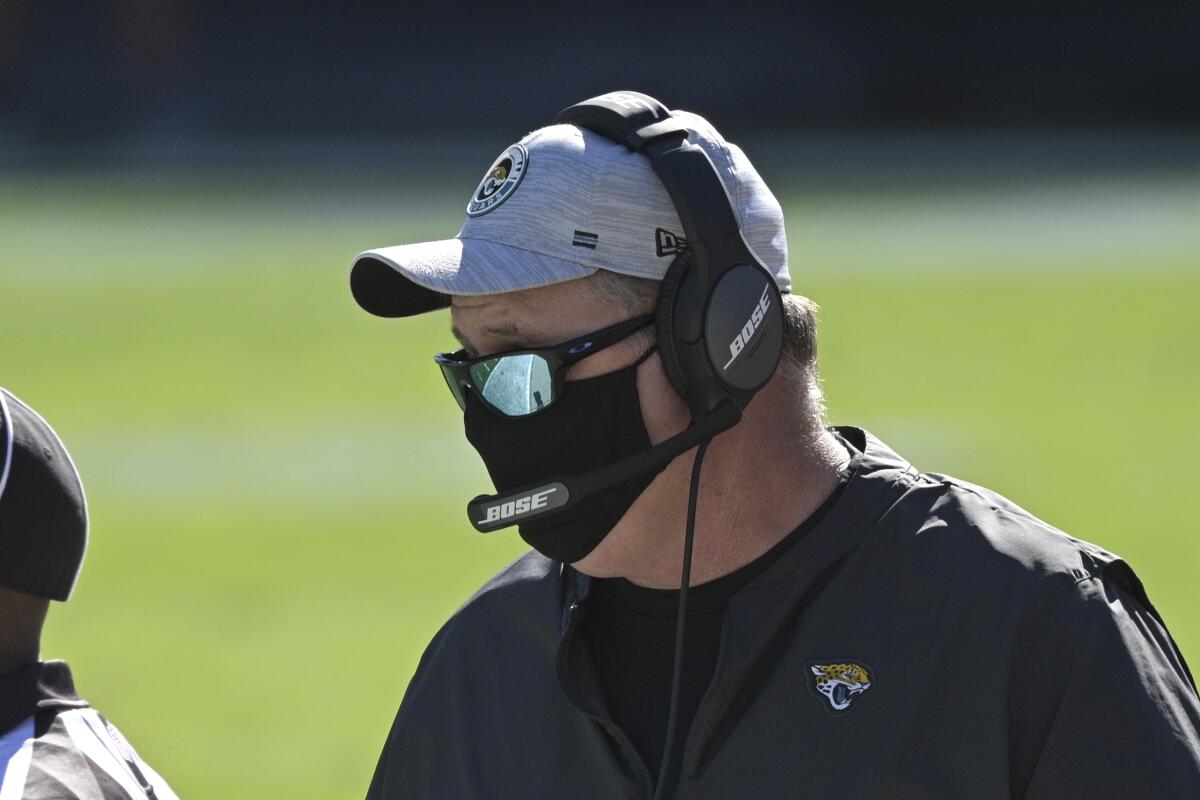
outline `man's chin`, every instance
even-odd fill
[[[570,563],[571,567],[579,572],[594,578],[600,578],[621,577],[621,575],[609,561],[596,553],[604,547],[603,540],[599,546],[585,557]]]
[[[625,524],[628,518],[624,518],[586,557],[570,563],[573,569],[594,578],[624,578],[638,585],[653,588],[675,588],[679,585],[662,585],[661,574],[678,573],[678,567],[652,563],[653,559],[648,560],[648,556],[657,557],[652,548],[647,547],[645,542],[638,542],[640,530]],[[655,580],[657,574],[660,580]]]
[[[617,526],[605,536],[595,548],[584,557],[571,563],[572,568],[590,577],[599,578],[629,577],[636,570],[631,561],[636,554],[623,541],[625,537],[622,533],[624,526],[619,522]]]

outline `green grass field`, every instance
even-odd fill
[[[464,501],[489,485],[461,432],[461,418],[429,356],[451,345],[446,315],[405,322],[376,320],[358,311],[347,291],[346,271],[354,253],[369,246],[453,234],[467,192],[328,177],[149,175],[56,175],[0,177],[0,381],[48,416],[69,445],[86,482],[92,514],[92,544],[74,600],[52,611],[44,655],[71,660],[82,692],[108,713],[184,797],[320,799],[361,796],[402,692],[429,637],[475,587],[524,548],[514,534],[480,538],[465,522]],[[1139,572],[1187,655],[1200,660],[1200,626],[1193,580],[1200,563],[1200,529],[1194,516],[1200,352],[1200,174],[1170,177],[1117,176],[1065,186],[962,187],[839,193],[776,182],[787,212],[795,284],[822,306],[822,360],[832,422],[866,426],[924,469],[951,473],[999,490],[1058,526],[1124,555]]]

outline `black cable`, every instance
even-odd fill
[[[706,439],[698,445],[692,470],[685,535],[675,642],[672,684],[666,738],[654,800],[663,800],[663,789],[669,783],[678,710],[686,624],[686,610],[691,567],[697,501],[701,466],[708,444]]]

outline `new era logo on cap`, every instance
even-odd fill
[[[467,217],[455,239],[381,248],[359,254],[351,274],[352,291],[363,308],[382,316],[404,316],[448,305],[447,295],[484,295],[537,287],[584,277],[600,269],[661,281],[674,258],[687,246],[684,230],[672,201],[646,157],[598,134],[562,123],[535,130],[500,153],[468,200]],[[702,148],[725,186],[746,244],[786,292],[790,290],[783,216],[779,204],[741,150],[725,141],[704,118],[677,110],[671,114],[687,126],[690,142]]]
[[[662,228],[658,228],[655,232],[656,244],[656,254],[661,257],[677,255],[685,250],[687,245],[687,240]]]

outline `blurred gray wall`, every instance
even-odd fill
[[[284,136],[325,140],[522,130],[574,100],[616,88],[636,88],[717,119],[728,136],[801,130],[823,132],[1200,130],[1200,6],[1199,2],[1012,4],[989,10],[952,3],[901,4],[872,2],[740,4],[699,0],[685,4],[609,2],[595,3],[446,2],[226,3],[195,0],[0,0],[0,147],[36,159],[134,141],[183,151],[197,143]]]

